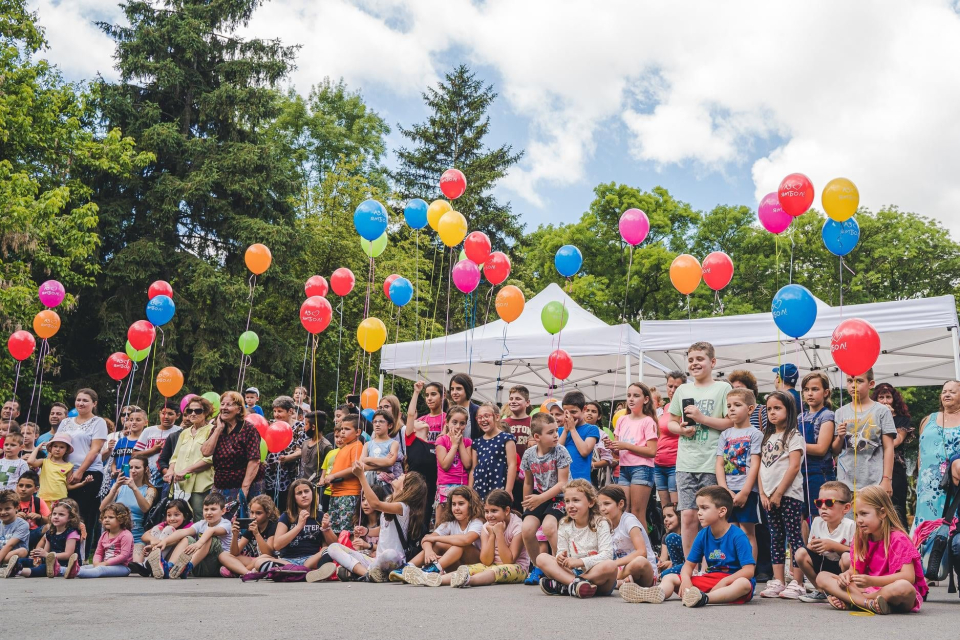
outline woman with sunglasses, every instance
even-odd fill
[[[227,391],[221,395],[220,411],[209,437],[201,449],[203,455],[211,457],[214,467],[213,490],[222,495],[229,502],[238,499],[242,491],[245,501],[262,493],[264,467],[261,463],[260,444],[261,438],[256,428],[245,420],[246,410],[243,397],[237,391]]]
[[[167,483],[178,482],[181,490],[188,494],[189,505],[195,514],[202,513],[204,499],[213,485],[214,473],[211,456],[203,456],[201,449],[209,437],[213,427],[209,420],[214,408],[207,399],[200,397],[193,397],[187,405],[183,413],[184,427],[180,433],[178,441],[163,480]]]

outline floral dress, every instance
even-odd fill
[[[492,490],[505,488],[507,473],[507,467],[506,446],[507,442],[516,440],[512,434],[500,431],[492,438],[488,439],[483,436],[473,440],[472,444],[477,456],[477,466],[473,473],[474,477],[474,489],[483,500]]]
[[[960,427],[944,429],[940,424],[943,415],[935,412],[925,419],[919,442],[919,463],[917,487],[917,497],[914,524],[914,529],[922,522],[941,518],[945,502],[945,492],[940,486],[944,468],[952,456],[960,455]]]
[[[267,467],[264,479],[266,491],[271,495],[278,492],[286,491],[294,480],[298,477],[300,461],[298,460],[281,465],[279,461],[281,456],[288,456],[301,447],[306,438],[304,431],[304,422],[298,421],[293,424],[293,437],[290,444],[281,452],[268,454],[266,461]]]

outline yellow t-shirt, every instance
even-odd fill
[[[39,476],[40,480],[39,497],[49,504],[53,501],[56,501],[67,497],[67,477],[75,465],[73,463],[65,462],[57,463],[48,458],[43,460]]]
[[[329,451],[326,455],[321,465],[323,470],[329,475],[332,471],[334,460],[337,454],[340,450],[338,447]],[[332,485],[327,484],[324,490],[324,495],[332,495]]]

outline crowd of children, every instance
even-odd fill
[[[158,462],[168,438],[175,442],[177,411],[162,409],[160,427],[147,427],[146,413],[134,407],[104,451],[97,538],[69,493],[97,479],[72,473],[75,443],[66,429],[35,445],[36,433],[7,430],[0,469],[6,488],[0,492],[0,576],[87,578],[135,575],[158,578],[299,576],[309,582],[399,582],[417,586],[466,588],[495,584],[537,584],[545,594],[586,598],[617,593],[628,603],[659,603],[677,596],[686,607],[749,602],[755,594],[757,557],[768,552],[773,574],[758,595],[885,613],[918,611],[928,591],[918,555],[891,500],[896,430],[888,405],[871,401],[872,372],[845,380],[852,402],[832,412],[828,377],[816,370],[802,379],[801,394],[786,383],[759,403],[752,375],[737,377],[736,387],[715,378],[713,345],[698,341],[687,352],[687,374],[669,373],[664,406],[659,391],[637,381],[627,387],[624,413],[610,430],[601,427],[600,406],[574,390],[531,415],[529,393],[521,386],[510,388],[506,407],[473,404],[470,376],[455,375],[447,392],[440,384],[416,382],[405,418],[395,396],[385,396],[370,421],[371,435],[352,404],[336,408],[332,437],[324,437],[322,412],[308,413],[301,397],[277,399],[273,412],[296,424],[297,440],[271,462],[277,466],[274,484],[255,497],[213,490],[200,494],[174,491],[189,473],[168,475]],[[796,382],[796,370],[776,369],[780,382]],[[211,458],[197,455],[197,472],[209,469]],[[757,536],[760,525],[769,531],[769,549]],[[421,395],[428,413],[417,412]]]

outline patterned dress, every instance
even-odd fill
[[[941,518],[945,502],[945,492],[939,487],[943,474],[943,468],[953,456],[960,455],[960,427],[943,429],[941,425],[943,419],[941,413],[933,413],[925,419],[919,442],[919,463],[917,489],[916,513],[913,525],[914,529],[922,522]]]
[[[266,461],[267,467],[264,479],[266,492],[272,495],[287,490],[292,482],[299,476],[300,459],[282,464],[278,461],[281,456],[288,456],[301,447],[306,438],[304,431],[304,423],[299,421],[292,424],[293,436],[290,444],[281,452],[268,454]]]
[[[474,472],[474,489],[483,500],[492,490],[505,488],[507,476],[507,463],[506,444],[510,441],[516,441],[512,434],[500,431],[492,438],[488,439],[482,436],[472,441],[472,445],[477,455],[477,466]]]

